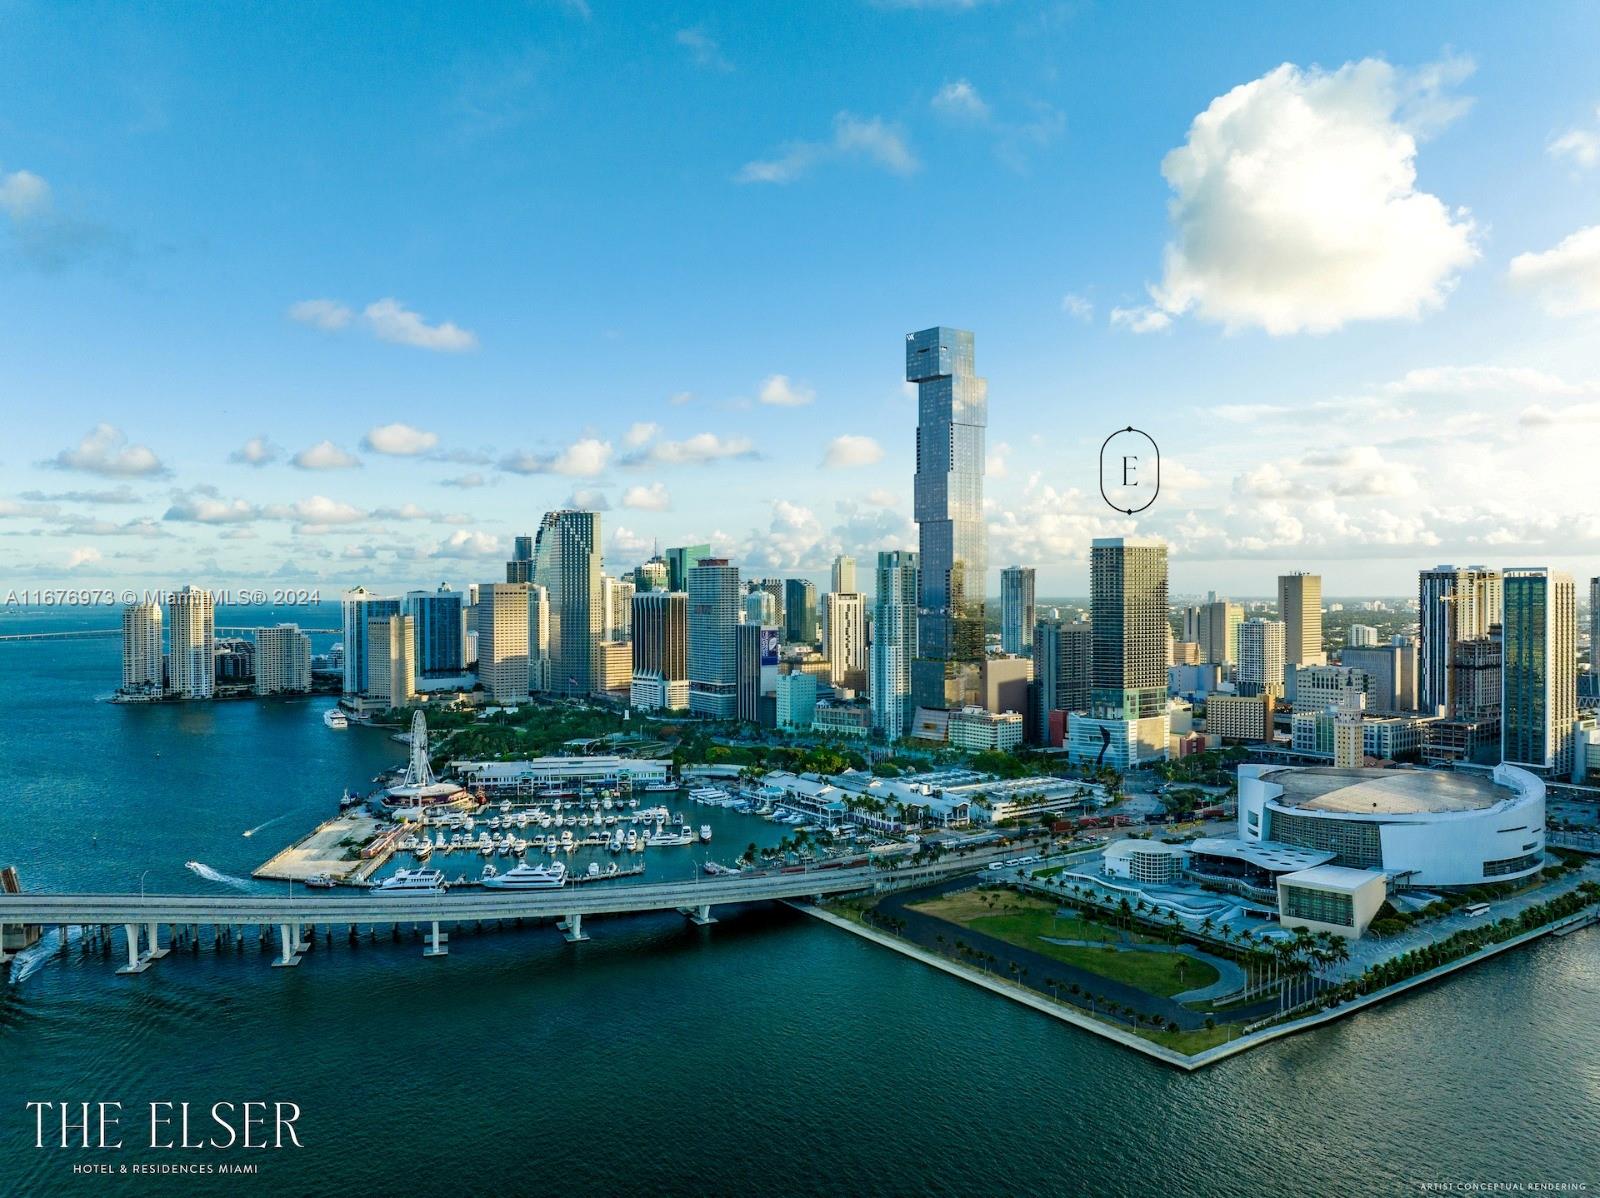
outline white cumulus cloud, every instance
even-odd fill
[[[558,452],[541,454],[517,451],[502,459],[499,466],[502,471],[519,474],[552,474],[582,477],[595,477],[602,473],[609,463],[613,450],[610,442],[587,436]]]
[[[1193,313],[1233,330],[1258,326],[1272,334],[1334,331],[1350,321],[1410,317],[1442,304],[1457,277],[1478,255],[1475,224],[1468,215],[1417,187],[1417,139],[1461,109],[1443,90],[1469,73],[1471,64],[1459,59],[1410,73],[1371,58],[1329,72],[1286,64],[1215,99],[1191,124],[1186,144],[1166,155],[1161,171],[1175,194],[1169,209],[1175,233],[1165,252],[1163,281],[1151,292],[1164,312]]]
[[[378,300],[368,305],[364,312],[365,318],[374,335],[383,340],[438,352],[462,352],[477,348],[478,342],[475,334],[450,322],[429,325],[421,315],[407,308],[399,301],[391,297]]]
[[[154,452],[146,446],[130,444],[127,434],[121,429],[107,423],[99,423],[75,447],[62,450],[46,464],[58,469],[78,471],[109,477],[157,477],[170,473]]]
[[[1552,157],[1567,159],[1580,168],[1592,168],[1600,164],[1600,108],[1595,111],[1595,123],[1590,127],[1580,127],[1569,130],[1552,139],[1546,148]]]
[[[439,440],[437,434],[402,423],[392,423],[371,428],[363,439],[362,445],[369,451],[392,456],[415,456],[434,448]]]
[[[794,384],[787,375],[774,374],[764,380],[759,390],[758,398],[762,404],[772,406],[804,406],[813,402],[815,398],[814,392],[807,388]]]
[[[671,505],[670,495],[666,487],[659,481],[648,485],[637,485],[627,488],[622,495],[621,503],[624,508],[653,511],[664,511],[669,509]]]
[[[885,452],[880,444],[870,436],[846,434],[834,438],[828,445],[823,458],[823,466],[830,469],[856,468],[872,465],[882,460]]]
[[[1519,254],[1510,262],[1509,277],[1513,284],[1536,293],[1547,311],[1553,315],[1566,316],[1600,312],[1600,224],[1577,230],[1550,250]]]
[[[963,77],[947,83],[936,93],[931,102],[931,106],[942,115],[962,120],[979,121],[987,119],[990,111],[989,106],[974,85]]]
[[[358,458],[328,440],[324,440],[295,454],[291,461],[295,467],[304,470],[333,470],[359,467],[361,463]]]

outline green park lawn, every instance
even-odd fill
[[[1116,930],[1074,916],[1057,916],[1057,905],[1036,896],[1004,891],[973,891],[951,894],[913,905],[915,910],[985,934],[1095,974],[1164,997],[1212,984],[1219,976],[1212,966],[1180,954],[1113,948],[1054,944],[1045,938],[1115,941]],[[1136,944],[1158,943],[1156,937],[1132,931],[1129,938]],[[946,938],[953,947],[955,937]]]

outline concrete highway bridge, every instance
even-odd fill
[[[548,890],[463,889],[438,895],[303,890],[286,895],[184,894],[0,893],[0,927],[125,927],[128,957],[120,973],[139,973],[170,951],[159,943],[162,925],[175,930],[213,926],[221,937],[233,928],[277,927],[280,948],[275,967],[295,966],[309,946],[303,938],[305,928],[320,925],[416,925],[429,929],[424,956],[446,955],[444,924],[493,920],[555,918],[571,943],[586,939],[582,922],[585,915],[677,910],[698,924],[711,923],[713,906],[833,895],[871,889],[889,880],[886,871],[869,866],[709,877],[696,881],[626,885],[572,885]],[[893,881],[920,879],[931,868],[942,874],[953,872],[954,864],[893,872]],[[959,868],[972,870],[976,863],[968,860]]]

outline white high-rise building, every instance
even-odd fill
[[[776,600],[770,591],[759,587],[748,592],[744,598],[744,623],[753,625],[774,626],[778,625],[778,608]]]
[[[259,629],[256,635],[255,672],[254,692],[259,695],[266,695],[309,692],[311,688],[311,661],[310,638],[293,622]]]
[[[1372,625],[1349,625],[1347,640],[1347,645],[1351,648],[1364,648],[1378,646],[1378,629]]]
[[[160,695],[163,690],[163,623],[161,607],[153,601],[125,606],[122,613],[122,692],[131,695]]]
[[[168,677],[170,691],[185,699],[212,698],[215,692],[215,644],[213,599],[209,592],[189,585],[168,598],[167,621],[169,629]]]
[[[825,645],[830,668],[831,685],[859,691],[865,689],[868,657],[866,639],[866,606],[864,596],[857,593],[835,591],[825,596],[826,632]]]
[[[527,700],[531,678],[529,659],[530,617],[529,586],[519,583],[480,584],[477,610],[478,675],[491,703],[514,706]]]
[[[631,639],[632,616],[632,600],[636,590],[634,581],[603,576],[601,580],[601,600],[605,618],[601,634],[603,641],[625,641]]]
[[[1267,694],[1279,697],[1284,696],[1284,680],[1286,635],[1284,623],[1256,617],[1245,621],[1239,626],[1239,660],[1237,680],[1238,692],[1246,697]]]
[[[1014,565],[1001,570],[1001,646],[1004,652],[1017,655],[1031,655],[1033,630],[1036,620],[1035,591],[1036,573],[1033,568]]]
[[[388,708],[402,708],[415,699],[415,622],[412,616],[394,614],[369,619],[367,631],[368,657],[366,693],[369,699],[380,701]]]
[[[531,692],[543,692],[550,690],[550,604],[548,591],[543,585],[529,584],[529,688]]]
[[[899,550],[878,552],[870,650],[870,698],[874,725],[891,743],[907,735],[913,726],[912,665],[918,654],[918,632],[919,560],[916,551]]]

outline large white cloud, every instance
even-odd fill
[[[402,423],[392,423],[371,428],[363,438],[363,446],[370,451],[393,456],[415,456],[434,448],[438,443],[439,439],[437,434]]]
[[[1371,58],[1328,72],[1286,64],[1217,98],[1192,122],[1186,144],[1168,154],[1161,168],[1175,195],[1169,208],[1175,235],[1165,251],[1164,278],[1151,292],[1162,310],[1175,315],[1190,312],[1233,329],[1259,327],[1273,334],[1332,331],[1351,321],[1415,316],[1442,303],[1459,273],[1477,258],[1476,227],[1470,217],[1417,187],[1417,135],[1455,112],[1441,90],[1471,68],[1455,62],[1409,74]]]
[[[592,437],[584,437],[557,453],[532,453],[517,451],[502,459],[499,465],[501,470],[519,474],[553,474],[578,477],[594,477],[603,473],[609,463],[613,450],[612,443]]]
[[[1510,263],[1509,276],[1513,283],[1536,292],[1547,311],[1555,315],[1579,315],[1600,311],[1600,224],[1578,230],[1546,252],[1518,254]]]
[[[157,477],[170,473],[150,447],[130,443],[127,434],[121,429],[107,423],[99,423],[75,447],[62,450],[46,464],[59,469],[84,472],[109,477]]]
[[[884,456],[884,449],[874,438],[865,435],[845,434],[833,439],[826,448],[822,464],[828,469],[841,469],[868,466],[880,462]]]

